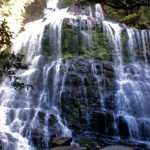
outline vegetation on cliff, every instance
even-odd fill
[[[0,78],[1,80],[3,76],[7,76],[11,79],[9,80],[13,80],[12,84],[15,88],[16,89],[20,90],[25,87],[28,86],[28,87],[32,85],[27,85],[21,81],[22,80],[15,75],[15,74],[18,69],[25,69],[28,67],[22,61],[24,56],[20,54],[16,55],[12,54],[10,50],[11,44],[11,40],[13,36],[13,34],[10,30],[6,21],[4,19],[0,24]]]
[[[97,3],[101,3],[104,10],[106,14],[106,17],[112,18],[112,19],[122,23],[124,23],[130,26],[133,26],[140,29],[146,28],[150,28],[150,11],[149,6],[150,8],[150,4],[148,1],[132,0],[117,0],[117,2],[116,4],[116,0],[74,0],[76,1],[70,0],[64,0],[65,5],[70,5],[72,4],[81,5]]]
[[[117,4],[116,5],[116,0],[64,0],[64,4],[67,5],[75,4],[77,5],[81,5],[97,3],[101,3],[105,12],[107,16],[113,19],[122,23],[142,29],[145,28],[149,28],[150,26],[149,17],[150,19],[150,10],[149,8],[150,4],[148,1],[134,0],[117,0]],[[42,16],[43,14],[43,8],[44,8],[46,4],[46,0],[0,0],[0,16],[1,16],[5,17],[12,31],[16,33],[20,31],[20,30],[26,22],[32,21]]]

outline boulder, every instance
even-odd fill
[[[72,141],[72,138],[68,137],[54,137],[52,140],[51,145],[52,143],[52,147],[61,146],[70,146]]]
[[[86,148],[77,146],[65,146],[63,147],[57,147],[50,149],[53,150],[86,150]]]
[[[84,136],[81,135],[81,137],[79,137],[78,141],[76,142],[78,142],[80,146],[87,148],[87,150],[100,150],[101,146],[101,144],[100,146],[96,138],[92,137],[94,136],[89,134],[91,133],[88,133],[84,132]]]
[[[47,141],[44,134],[44,131],[41,129],[37,129],[39,128],[35,129],[31,129],[30,141],[29,145],[30,144],[35,147],[38,148],[42,149],[46,149],[47,147],[47,150],[50,146],[49,142],[50,144],[50,140],[51,139],[47,138]]]
[[[130,147],[115,145],[117,146],[109,146],[102,149],[103,150],[135,150],[131,147]]]
[[[124,139],[125,137],[125,139],[130,137],[130,131],[128,125],[128,124],[123,116],[119,116],[117,120],[118,129],[119,131],[119,135]]]
[[[113,112],[107,112],[103,111],[105,112],[99,111],[95,111],[92,116],[92,121],[91,119],[92,125],[92,129],[97,132],[101,134],[108,135],[115,135],[116,131],[115,133],[114,123],[115,119],[114,121],[114,117],[112,113]]]

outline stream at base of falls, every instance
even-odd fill
[[[52,137],[62,137],[73,138],[73,142],[80,142],[83,138],[91,139],[101,145],[119,144],[146,147],[145,149],[150,149],[150,68],[150,30],[139,30],[134,28],[130,28],[125,25],[107,20],[100,4],[93,6],[86,6],[82,8],[75,6],[68,8],[58,8],[59,0],[48,0],[47,5],[45,9],[43,18],[26,24],[23,31],[14,39],[12,51],[17,54],[20,53],[25,55],[25,61],[30,67],[26,70],[18,70],[16,76],[26,83],[33,86],[33,89],[28,89],[16,90],[12,85],[12,81],[6,76],[0,86],[0,149],[5,150],[47,150],[51,148],[52,144]]]

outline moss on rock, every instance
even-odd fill
[[[108,43],[106,36],[100,28],[101,27],[95,26],[95,27],[88,30],[86,29],[81,29],[80,26],[74,26],[68,25],[68,22],[64,22],[63,31],[63,44],[62,42],[63,50],[63,55],[65,59],[74,57],[79,56],[77,57],[90,58],[99,58],[103,60],[112,60],[111,55],[112,51],[111,53],[110,48],[107,43]]]

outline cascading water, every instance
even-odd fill
[[[1,130],[2,134],[7,135],[6,139],[9,144],[9,138],[13,137],[17,144],[14,148],[19,150],[24,149],[35,149],[39,147],[44,149],[49,147],[49,142],[52,135],[51,132],[58,136],[70,137],[72,136],[71,132],[63,122],[61,118],[60,100],[61,94],[64,84],[67,72],[67,67],[63,68],[62,51],[62,45],[61,41],[63,20],[67,18],[74,20],[78,20],[80,18],[82,23],[89,18],[85,15],[74,16],[67,12],[67,8],[63,9],[59,9],[57,6],[58,4],[58,0],[49,0],[47,3],[47,7],[44,11],[45,15],[42,19],[29,23],[24,27],[24,31],[14,40],[15,45],[13,47],[13,51],[16,53],[22,52],[21,53],[25,54],[25,62],[29,64],[29,69],[26,71],[18,71],[17,76],[29,84],[33,85],[33,90],[28,90],[24,89],[20,92],[15,90],[11,85],[11,83],[7,77],[2,84],[0,89],[1,103],[1,107],[0,111],[2,112],[3,116],[0,117],[1,123]],[[48,34],[48,40],[49,52],[54,57],[50,62],[45,56],[44,47],[42,47],[42,43],[44,40],[44,33]],[[51,120],[58,122],[51,128],[50,125]],[[39,143],[34,143],[35,139],[39,139]],[[44,137],[42,141],[41,141],[40,137]],[[6,149],[5,145],[2,149]],[[97,11],[99,11],[98,6],[97,7]],[[88,21],[89,25],[90,27],[90,21]],[[10,149],[11,145],[8,148]]]
[[[43,18],[25,25],[24,29],[14,41],[13,51],[16,53],[21,53],[25,54],[25,62],[30,65],[27,71],[20,70],[15,74],[25,82],[32,85],[34,89],[22,89],[20,92],[14,89],[9,78],[5,78],[0,87],[0,136],[7,145],[3,145],[3,149],[20,150],[38,149],[42,150],[49,149],[51,137],[55,136],[72,137],[72,132],[67,126],[67,117],[63,113],[61,100],[65,101],[67,99],[74,100],[82,99],[83,102],[78,103],[74,106],[85,104],[80,110],[76,109],[76,114],[79,110],[79,116],[85,113],[86,119],[82,119],[87,122],[86,126],[90,129],[93,107],[102,112],[102,117],[106,114],[108,115],[106,120],[101,120],[100,124],[103,123],[106,125],[108,120],[114,122],[111,128],[117,137],[126,136],[122,130],[122,125],[126,127],[129,133],[127,138],[131,140],[136,139],[136,140],[147,141],[150,139],[150,121],[149,117],[150,113],[149,109],[150,77],[149,55],[150,45],[150,30],[139,30],[105,20],[102,8],[100,4],[96,4],[93,12],[92,7],[88,7],[86,11],[69,12],[68,8],[59,9],[57,5],[60,0],[49,0],[45,9]],[[91,59],[64,60],[63,55],[63,47],[65,43],[61,43],[64,39],[62,38],[64,21],[69,19],[69,27],[75,28],[79,27],[79,34],[72,32],[76,35],[71,46],[75,43],[79,44],[79,49],[87,51],[91,51],[95,48],[92,34],[92,31],[95,25],[102,29],[108,40],[113,59],[113,68],[115,76],[115,83],[116,87],[113,87],[113,93],[115,90],[115,96],[113,98],[115,105],[107,103],[108,97],[109,87],[108,81],[104,74],[112,72],[111,65],[108,67],[106,62],[102,62],[96,59]],[[113,111],[113,119],[108,119],[111,115],[107,111],[111,108]],[[77,81],[69,79],[69,76],[79,79]],[[63,97],[65,92],[68,93],[64,100]],[[77,93],[76,97],[73,97],[73,93]],[[98,107],[95,106],[98,98]],[[110,131],[105,127],[106,133]],[[91,103],[94,97],[94,104]],[[96,93],[92,97],[93,91]],[[91,74],[92,79],[89,78]],[[75,48],[77,53],[78,49]]]
[[[117,89],[116,93],[117,111],[117,116],[124,116],[124,119],[129,129],[129,133],[131,138],[136,138],[141,139],[145,138],[140,135],[139,130],[142,130],[143,133],[148,131],[148,133],[150,129],[148,126],[146,130],[144,130],[145,127],[142,129],[138,123],[139,120],[147,120],[146,115],[148,118],[149,114],[149,109],[148,111],[149,103],[149,75],[148,54],[150,49],[149,48],[149,31],[147,30],[142,30],[142,31],[135,29],[124,27],[119,24],[110,22],[108,21],[103,21],[103,27],[111,45],[113,46],[114,68],[116,76],[116,81]],[[123,32],[125,32],[126,38],[126,39],[125,43],[127,48],[126,50],[123,46]],[[128,53],[128,60],[125,60],[124,48]],[[141,58],[138,58],[139,54],[140,50],[141,52]]]
[[[45,14],[44,18],[26,25],[25,31],[20,34],[15,40],[14,52],[17,53],[21,50],[22,52],[26,54],[26,62],[31,63],[29,69],[23,73],[22,71],[17,73],[19,77],[26,82],[34,86],[34,90],[28,91],[25,90],[20,93],[19,91],[15,91],[8,80],[8,79],[2,83],[0,91],[1,97],[4,101],[1,102],[1,111],[3,115],[0,120],[1,120],[1,132],[7,134],[7,133],[15,139],[18,140],[18,145],[14,148],[19,150],[23,149],[27,150],[32,148],[28,144],[33,145],[35,144],[28,141],[33,141],[34,137],[32,132],[35,132],[36,136],[41,136],[45,137],[44,141],[40,141],[39,145],[45,147],[49,147],[48,143],[51,134],[51,130],[55,130],[56,134],[64,136],[71,137],[71,132],[63,123],[60,116],[60,110],[58,109],[60,93],[59,94],[60,89],[59,85],[64,84],[60,79],[60,75],[63,62],[61,56],[61,32],[63,20],[66,16],[66,18],[74,17],[67,13],[67,9],[59,10],[57,6],[58,2],[57,0],[50,1],[47,2],[47,7],[45,10]],[[43,38],[44,31],[47,27],[48,29],[50,44],[50,49],[53,53],[55,59],[50,62],[47,62],[43,54],[42,45],[41,45]],[[57,123],[53,129],[49,129],[50,116],[56,119]],[[16,41],[20,41],[17,45]],[[9,115],[9,113],[12,113],[12,116]],[[50,14],[53,17],[49,17]]]

